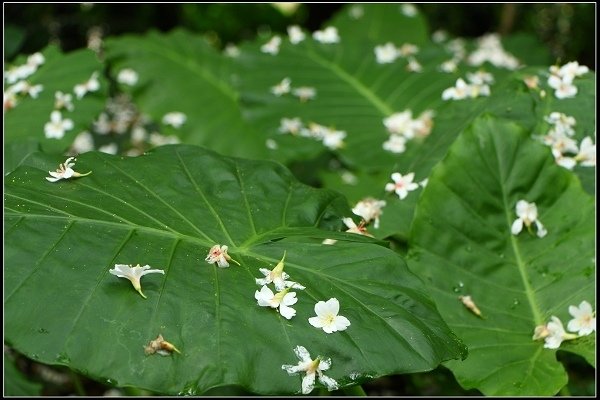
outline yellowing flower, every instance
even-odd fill
[[[157,338],[151,341],[150,341],[148,345],[144,347],[145,354],[148,355],[152,354],[157,353],[163,356],[170,355],[173,351],[181,354],[181,352],[172,344],[164,339],[162,335],[159,334]]]
[[[259,268],[260,272],[266,277],[264,278],[255,278],[257,284],[263,286],[273,282],[277,291],[281,291],[286,288],[295,288],[301,290],[305,289],[305,287],[295,282],[286,279],[290,277],[287,273],[283,272],[284,266],[284,262],[286,253],[284,251],[284,255],[282,258],[273,270],[269,270],[265,268]]]
[[[238,265],[241,265],[237,261],[233,260],[228,254],[228,246],[224,245],[220,246],[219,244],[212,246],[205,260],[207,262],[210,264],[217,263],[218,267],[225,268],[229,267],[228,261],[231,261]]]
[[[316,303],[314,309],[317,316],[309,318],[309,323],[313,326],[321,329],[328,334],[333,332],[346,330],[351,323],[346,317],[338,315],[340,306],[339,302],[336,298],[332,298],[326,301],[320,301]]]
[[[338,390],[338,382],[322,373],[327,370],[331,367],[331,358],[323,358],[319,355],[314,361],[305,347],[301,346],[296,346],[294,352],[300,361],[299,361],[297,365],[282,365],[282,369],[289,373],[287,374],[294,375],[304,371],[305,375],[302,380],[302,394],[309,394],[314,388],[315,379],[318,375],[318,379],[329,391]]]
[[[116,276],[121,278],[125,278],[129,279],[136,291],[144,298],[146,298],[142,291],[140,281],[141,277],[147,274],[154,273],[160,273],[164,275],[164,270],[156,269],[149,269],[152,268],[148,265],[141,267],[138,263],[134,268],[129,265],[120,264],[116,264],[114,269],[109,270],[110,273]]]

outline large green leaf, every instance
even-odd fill
[[[531,340],[535,327],[547,323],[554,314],[566,324],[570,318],[568,307],[584,300],[595,304],[594,227],[594,200],[582,190],[579,180],[571,173],[556,165],[545,147],[529,138],[529,131],[524,131],[512,122],[485,116],[476,120],[451,147],[446,158],[433,170],[428,184],[418,202],[411,231],[409,261],[410,268],[426,280],[443,317],[469,348],[469,357],[464,361],[447,363],[463,387],[478,389],[487,395],[555,395],[568,379],[561,364],[556,361],[556,351],[544,348],[544,342]],[[547,236],[540,238],[526,231],[516,236],[511,234],[511,225],[516,218],[515,205],[521,199],[537,204],[540,220],[548,230]],[[580,339],[561,347],[589,358],[595,336],[591,338]],[[457,298],[469,294],[485,318],[479,318],[468,310]]]
[[[33,140],[38,140],[43,151],[62,153],[67,150],[77,135],[83,130],[89,130],[92,122],[104,107],[107,90],[107,85],[101,74],[103,67],[91,50],[86,49],[64,54],[55,46],[50,45],[42,53],[45,58],[45,62],[27,81],[32,85],[42,84],[43,88],[42,92],[35,98],[20,95],[17,106],[5,112],[4,131],[6,143],[16,142],[18,146],[25,146]],[[54,109],[56,91],[72,94],[74,111],[61,110],[63,118],[68,118],[72,120],[74,125],[73,129],[66,131],[62,139],[45,138],[44,125],[50,121],[50,114]],[[89,79],[94,72],[98,72],[98,79],[101,86],[98,91],[86,94],[82,99],[77,99],[73,91],[75,85],[83,83]],[[19,59],[15,64],[23,64],[25,60]]]
[[[292,349],[297,345],[305,346],[314,358],[319,354],[333,358],[330,375],[344,387],[381,375],[430,370],[444,360],[465,356],[463,347],[443,322],[420,279],[411,273],[399,255],[364,236],[334,231],[341,228],[341,217],[351,215],[345,199],[332,191],[314,189],[297,182],[286,169],[274,163],[226,158],[194,146],[164,146],[138,158],[121,158],[92,151],[81,156],[74,169],[93,174],[71,181],[47,182],[43,177],[59,160],[38,153],[5,178],[5,340],[23,353],[41,362],[65,365],[118,386],[136,386],[167,394],[199,394],[215,386],[236,385],[261,394],[292,394],[300,391],[300,378],[288,376],[280,365],[297,363]],[[298,292],[297,316],[288,321],[275,312],[258,306],[254,297],[259,268],[272,268],[286,252],[286,272],[308,289]],[[340,299],[341,311],[353,324],[346,331],[329,335],[308,325],[316,302],[333,297]],[[147,300],[138,295],[127,281],[107,273],[117,263],[147,264],[165,270],[165,276],[155,274],[141,279]],[[144,356],[143,346],[160,333],[183,352],[167,358]],[[224,270],[203,261],[213,244],[228,244],[230,255],[242,264]],[[340,239],[334,246],[320,244],[324,238]]]
[[[184,143],[204,145],[225,154],[261,157],[267,152],[264,141],[257,141],[252,126],[247,125],[242,119],[238,104],[238,95],[229,82],[232,78],[228,59],[215,51],[203,37],[180,30],[175,30],[168,34],[151,32],[143,36],[129,35],[106,40],[106,54],[108,62],[115,74],[123,68],[133,68],[139,75],[139,81],[132,92],[133,100],[141,111],[149,115],[156,121],[160,121],[165,114],[172,112],[183,112],[187,118],[186,122],[174,132]]]
[[[389,41],[394,42],[411,43],[417,45],[422,45],[428,43],[428,29],[426,21],[423,15],[417,11],[415,15],[410,16],[403,13],[403,4],[364,4],[357,3],[345,6],[327,25],[335,26],[344,40],[355,43],[366,39],[383,44]]]

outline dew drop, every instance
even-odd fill
[[[48,334],[50,332],[47,329],[43,328],[39,328],[38,331],[38,333],[44,334]]]
[[[513,297],[513,301],[510,307],[510,309],[515,309],[519,304],[520,306],[520,303],[518,299],[514,298]]]
[[[70,363],[71,360],[70,359],[67,355],[66,353],[59,353],[56,357],[56,361],[60,362],[61,363],[66,363],[64,364]]]
[[[470,246],[468,246],[464,249],[468,252],[472,252],[472,247]]]

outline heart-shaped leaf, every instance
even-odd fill
[[[570,317],[568,307],[585,301],[594,304],[594,200],[582,190],[580,182],[573,174],[556,165],[547,148],[531,139],[530,134],[511,122],[487,116],[477,119],[452,145],[445,159],[433,170],[428,184],[418,202],[411,231],[409,261],[411,268],[428,282],[433,296],[445,320],[466,343],[469,349],[469,357],[464,361],[447,363],[463,387],[478,389],[487,395],[554,395],[568,380],[561,364],[556,361],[556,351],[544,347],[544,341],[533,341],[534,328],[549,322],[552,315],[560,318],[566,327]],[[541,238],[525,229],[518,235],[511,234],[511,226],[517,218],[515,207],[519,200],[536,203],[539,220],[547,230],[547,235]],[[590,358],[590,340],[583,337],[561,347]],[[481,312],[480,318],[459,301],[459,296],[469,296]]]
[[[48,364],[62,364],[116,385],[140,387],[167,394],[200,394],[213,387],[235,385],[260,394],[290,394],[300,392],[301,378],[287,375],[281,365],[298,363],[293,350],[299,344],[315,356],[332,357],[332,368],[326,373],[344,387],[376,376],[430,370],[444,360],[464,356],[463,347],[443,322],[420,279],[411,273],[399,255],[364,236],[339,232],[341,217],[351,215],[344,197],[331,191],[314,189],[299,183],[279,164],[226,158],[194,146],[165,146],[138,158],[121,158],[95,152],[83,153],[74,168],[79,172],[93,174],[73,180],[50,183],[43,178],[58,160],[38,154],[5,178],[5,321],[5,340],[24,354]],[[297,315],[288,321],[271,308],[257,306],[255,278],[263,278],[260,268],[272,269],[285,254],[285,272],[307,289],[297,291]],[[338,298],[341,314],[351,321],[349,329],[329,335],[307,323],[317,302]],[[127,281],[107,272],[117,264],[139,264],[165,270],[165,275],[153,274],[141,279],[146,300],[137,294]],[[203,260],[214,244],[229,245],[229,255],[242,265],[221,269]],[[144,346],[161,334],[182,352],[168,357],[144,356]],[[320,243],[324,238],[339,239],[333,246]]]

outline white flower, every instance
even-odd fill
[[[374,225],[375,229],[379,228],[379,217],[383,213],[381,209],[386,205],[386,201],[368,197],[360,201],[352,208],[352,212],[357,215],[362,217],[367,224],[374,219]]]
[[[229,57],[234,58],[238,57],[240,55],[240,51],[238,47],[235,45],[231,43],[229,43],[225,46],[224,51],[225,56]]]
[[[319,42],[325,44],[331,44],[340,42],[340,38],[336,27],[328,27],[324,30],[318,30],[312,33],[313,38]]]
[[[578,154],[575,156],[575,160],[580,162],[582,166],[589,166],[596,167],[596,146],[593,142],[591,137],[587,136],[581,141]]]
[[[462,78],[458,78],[456,82],[454,87],[451,87],[444,90],[442,94],[442,99],[445,100],[453,99],[454,100],[459,100],[464,99],[470,96],[471,90],[471,86],[466,83]]]
[[[523,80],[526,85],[529,89],[538,89],[539,87],[539,77],[535,75],[530,75],[532,76],[526,76]]]
[[[449,59],[451,60],[444,61],[439,67],[439,69],[443,72],[451,73],[456,71],[457,67],[457,62],[453,59]]]
[[[163,124],[172,126],[175,128],[179,128],[186,122],[187,118],[185,114],[181,112],[169,112],[163,116],[162,121]]]
[[[18,100],[16,94],[8,91],[6,91],[5,93],[4,91],[3,102],[3,106],[4,112],[15,107],[18,103]]]
[[[129,265],[120,264],[116,264],[114,269],[109,270],[110,273],[118,277],[125,278],[129,279],[135,289],[142,297],[146,298],[142,291],[141,286],[140,280],[142,276],[152,273],[160,273],[164,275],[164,270],[156,269],[149,269],[152,268],[148,265],[141,267],[138,263],[136,267],[132,267]]]
[[[411,138],[414,136],[414,132],[412,130],[412,122],[413,122],[411,110],[406,110],[402,112],[395,113],[388,117],[383,120],[383,124],[387,129],[389,133],[393,134],[402,135],[407,138]]]
[[[398,49],[394,45],[393,43],[389,42],[383,45],[376,46],[374,50],[377,62],[378,64],[393,63],[399,55]]]
[[[286,319],[290,319],[296,314],[296,310],[291,307],[290,306],[295,304],[298,300],[295,292],[289,292],[290,288],[286,288],[276,294],[265,285],[260,290],[255,292],[255,298],[258,302],[258,305],[266,307],[276,308],[279,313]]]
[[[61,139],[64,135],[66,131],[73,129],[74,125],[73,121],[70,119],[65,119],[63,120],[61,112],[56,110],[51,113],[50,122],[47,122],[44,127],[44,130],[46,138],[52,138]]]
[[[400,135],[392,134],[388,140],[384,142],[382,146],[384,150],[399,154],[404,152],[406,149],[406,138]]]
[[[69,157],[64,163],[60,164],[58,169],[54,172],[49,170],[50,177],[46,177],[47,180],[51,182],[55,182],[61,179],[68,179],[74,177],[80,177],[90,175],[91,171],[85,174],[81,174],[73,170],[72,168],[75,164],[76,159],[73,157]]]
[[[548,322],[546,326],[547,331],[542,336],[546,334],[544,348],[555,349],[559,348],[560,344],[565,340],[569,340],[574,339],[578,336],[566,333],[560,320],[560,319],[555,316],[551,316],[551,322]]]
[[[329,129],[324,132],[322,139],[324,145],[328,148],[333,150],[338,149],[344,146],[344,142],[343,140],[347,135],[345,131],[333,130]]]
[[[420,63],[414,58],[410,57],[412,58],[409,58],[409,61],[406,68],[409,72],[420,72],[422,71],[422,67]]]
[[[397,172],[391,174],[391,177],[394,183],[386,183],[385,190],[389,192],[394,192],[398,195],[401,200],[407,197],[409,191],[416,190],[419,186],[418,184],[413,182],[414,177],[414,173],[409,173],[404,176]]]
[[[309,323],[313,326],[321,329],[328,334],[333,332],[346,330],[348,326],[352,323],[345,317],[338,315],[340,306],[339,302],[336,298],[332,298],[326,301],[320,301],[316,303],[314,310],[317,316],[309,318]]]
[[[98,151],[109,154],[116,155],[118,151],[118,146],[117,144],[113,142],[114,143],[109,143],[98,148]]]
[[[233,260],[228,254],[228,246],[224,245],[221,246],[217,244],[212,247],[209,251],[208,255],[206,256],[205,261],[210,264],[217,263],[219,267],[224,268],[230,267],[228,261],[231,261],[238,265],[241,265],[237,261]]]
[[[71,149],[74,153],[79,154],[84,153],[90,151],[94,149],[94,145],[93,136],[87,131],[83,131],[77,135],[74,140],[73,144],[71,145]]]
[[[263,53],[267,53],[269,54],[274,55],[278,54],[280,45],[282,40],[279,36],[273,36],[269,41],[261,46],[261,50]]]
[[[299,360],[300,360],[297,365],[282,365],[282,369],[292,375],[302,372],[306,373],[302,380],[302,394],[309,394],[314,388],[315,377],[318,377],[318,380],[330,391],[337,390],[339,386],[335,380],[323,374],[323,371],[328,370],[331,366],[331,359],[319,356],[313,361],[309,353],[303,346],[296,346],[294,352]]]
[[[278,149],[278,145],[276,141],[270,138],[268,139],[266,139],[265,144],[266,147],[271,150],[275,150]]]
[[[271,93],[272,93],[277,96],[281,96],[282,95],[290,92],[290,86],[291,82],[290,78],[286,77],[279,83],[271,88]]]
[[[282,118],[280,121],[280,125],[279,129],[278,129],[280,133],[286,133],[297,134],[303,127],[303,125],[300,119],[301,118]]]
[[[84,82],[85,83],[75,85],[74,90],[75,95],[79,99],[83,98],[86,93],[90,92],[94,92],[100,89],[100,84],[98,78],[98,72],[94,72],[88,81]]]
[[[545,121],[553,125],[556,132],[562,134],[569,136],[573,136],[575,134],[575,130],[573,128],[576,124],[575,118],[559,112],[553,112],[544,118]]]
[[[373,236],[369,233],[367,231],[364,220],[359,223],[359,225],[356,225],[354,221],[350,218],[346,218],[341,219],[348,229],[347,228],[346,232],[358,234],[367,236],[371,237]]]
[[[288,26],[287,30],[289,37],[290,42],[295,45],[305,40],[306,34],[302,31],[300,27],[296,25]]]
[[[441,43],[447,40],[448,38],[448,34],[446,31],[442,30],[436,30],[432,35],[432,41],[435,43]]]
[[[358,182],[358,178],[354,174],[349,171],[345,171],[341,173],[341,179],[344,184],[352,185],[356,185]]]
[[[538,218],[537,208],[535,203],[529,203],[524,200],[519,200],[516,205],[516,212],[518,217],[513,223],[511,228],[511,232],[513,235],[517,235],[521,232],[523,228],[523,223],[529,230],[532,223],[535,223],[537,228],[537,236],[541,238],[547,234],[547,231],[542,224],[537,218]]]
[[[165,145],[170,144],[176,144],[180,143],[180,139],[177,136],[173,135],[162,135],[156,132],[152,132],[149,137],[149,142],[151,145],[156,147]]]
[[[566,64],[561,67],[558,71],[558,75],[562,77],[564,81],[565,80],[571,82],[575,78],[583,75],[589,72],[589,67],[582,65],[580,66],[577,61],[573,61]]]
[[[364,10],[362,6],[358,5],[353,5],[349,10],[349,14],[351,18],[356,20],[362,18],[362,17],[364,14]]]
[[[310,99],[313,99],[316,95],[316,89],[313,87],[302,86],[304,87],[299,87],[292,90],[292,94],[297,97],[302,101],[306,101]]]
[[[45,62],[45,58],[42,53],[37,52],[35,53],[30,55],[27,59],[27,65],[33,66],[33,67],[37,68],[43,64]]]
[[[417,15],[418,13],[417,9],[413,4],[409,3],[405,3],[401,5],[401,10],[402,14],[408,17],[413,17]]]
[[[404,57],[412,55],[417,54],[419,50],[418,46],[415,45],[410,43],[404,43],[398,50],[400,56]]]
[[[301,290],[305,290],[305,287],[296,282],[290,281],[286,279],[290,277],[287,273],[283,272],[284,266],[284,261],[286,253],[284,251],[284,255],[282,258],[273,270],[269,270],[265,268],[259,268],[259,270],[266,278],[256,278],[255,280],[257,284],[262,286],[266,285],[273,282],[277,291],[281,291],[287,288],[293,288]]]
[[[551,75],[548,80],[548,85],[554,89],[556,89],[554,93],[556,98],[561,99],[575,97],[578,91],[577,87],[569,81],[559,77],[555,75]]]
[[[72,101],[72,95],[67,93],[64,93],[60,91],[56,91],[58,92],[55,92],[55,102],[54,107],[57,111],[63,108],[67,109],[69,111],[73,111],[74,107]]]
[[[490,84],[494,83],[494,78],[492,74],[481,70],[478,71],[474,73],[469,72],[468,71],[466,75],[468,81],[473,84],[478,85]]]
[[[138,82],[138,75],[136,71],[132,69],[128,68],[124,69],[123,69],[118,73],[117,78],[118,82],[126,85],[133,86]]]
[[[504,50],[501,43],[500,38],[498,34],[487,34],[478,39],[478,48],[468,56],[468,64],[478,66],[487,61],[498,67],[503,67],[509,69],[516,69],[519,65],[519,60]]]
[[[578,307],[571,305],[569,308],[569,312],[573,318],[568,323],[567,329],[572,332],[577,332],[579,336],[589,335],[596,330],[596,324],[595,313],[592,308],[591,304],[586,301],[582,301]]]

